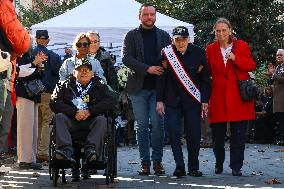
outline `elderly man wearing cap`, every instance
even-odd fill
[[[173,29],[172,45],[167,46],[162,50],[163,56],[163,64],[165,71],[162,75],[158,77],[157,81],[160,85],[157,85],[157,111],[162,115],[167,113],[167,124],[170,136],[172,150],[176,164],[176,168],[173,175],[179,177],[186,175],[185,166],[181,145],[182,129],[181,118],[184,117],[184,124],[186,136],[188,155],[188,175],[196,177],[202,176],[202,172],[199,171],[199,162],[198,158],[199,154],[201,135],[201,117],[207,115],[208,103],[211,90],[211,84],[210,77],[206,60],[205,51],[201,48],[188,42],[189,38],[188,28],[180,26]]]
[[[37,160],[42,161],[48,161],[49,137],[50,130],[49,125],[52,119],[53,114],[49,106],[51,95],[54,89],[56,84],[59,80],[59,70],[62,64],[61,57],[57,54],[51,51],[46,48],[50,40],[49,39],[48,30],[36,30],[36,41],[37,45],[33,51],[33,55],[36,55],[41,52],[45,54],[48,57],[46,61],[42,62],[41,66],[43,71],[42,79],[43,85],[44,83],[45,91],[41,95],[39,106],[39,130],[37,156]]]
[[[91,63],[86,59],[78,59],[75,64],[75,68],[73,72],[73,76],[64,81],[58,83],[52,95],[50,105],[52,110],[55,114],[56,136],[56,142],[58,150],[57,153],[56,158],[60,159],[64,159],[74,164],[74,160],[71,135],[79,131],[85,130],[89,132],[88,137],[87,135],[84,150],[83,165],[99,159],[102,153],[102,147],[107,130],[107,119],[102,115],[112,108],[115,102],[113,98],[111,97],[107,86],[101,82],[99,77],[94,75]],[[78,180],[80,177],[80,172],[78,168],[72,170],[72,176],[73,180]],[[87,178],[89,177],[89,173],[87,169],[81,169],[82,177]]]

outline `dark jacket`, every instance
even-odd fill
[[[30,75],[26,77],[17,77],[17,78],[15,82],[15,88],[17,96],[31,100],[37,103],[41,102],[40,101],[40,95],[37,95],[33,97],[29,97],[25,86],[28,82],[37,79],[42,79],[42,70],[38,68],[32,64],[31,68],[36,68],[36,70]],[[28,53],[25,53],[22,57],[17,59],[17,66],[20,67],[18,66],[29,64],[33,62],[34,59],[35,58]]]
[[[48,50],[45,46],[40,45],[36,45],[38,46],[33,50],[33,55],[35,55],[41,51],[48,56],[48,60],[44,62],[43,61],[44,66],[44,70],[42,78],[42,81],[45,87],[47,93],[52,93],[54,89],[56,84],[59,80],[59,70],[62,64],[61,57],[57,54],[52,51]]]
[[[192,80],[201,93],[201,103],[208,103],[210,97],[211,91],[211,81],[206,60],[205,51],[201,48],[192,44],[189,44],[187,49],[184,55],[178,52],[174,45],[174,50],[178,58],[183,66],[185,70],[189,75]],[[170,66],[169,66],[162,75],[157,77],[157,82],[156,86],[157,90],[157,101],[164,102],[167,106],[176,107],[182,105],[183,108],[191,108],[195,106],[200,106],[200,103],[196,100],[186,91],[182,85],[178,80],[174,72]],[[165,60],[164,54],[163,56],[162,60]],[[201,72],[199,69],[202,67]]]
[[[68,79],[64,81],[59,82],[56,86],[51,97],[50,105],[51,109],[54,113],[62,113],[74,119],[76,114],[78,110],[76,106],[71,102],[74,98],[79,96],[77,89],[76,82],[76,78],[72,76]],[[91,87],[87,93],[89,101],[87,102],[88,110],[90,110],[91,116],[89,117],[95,117],[101,114],[105,113],[113,108],[115,102],[113,98],[111,97],[107,86],[101,83],[99,77],[95,76],[91,80],[93,83]]]
[[[137,92],[142,89],[145,75],[147,74],[147,70],[150,66],[146,64],[145,65],[144,56],[144,48],[142,34],[140,29],[136,28],[128,32],[125,37],[124,40],[122,48],[122,62],[133,71],[129,73],[126,85],[126,91],[130,94],[136,93]],[[162,48],[170,44],[171,40],[169,34],[165,31],[162,30],[158,28],[156,28],[157,36],[157,60],[156,64],[157,66],[159,62],[158,62],[160,54]]]
[[[113,90],[118,91],[118,79],[117,74],[114,67],[113,63],[112,63],[110,54],[107,52],[101,47],[100,47],[95,57],[100,63],[103,70],[104,71],[104,75],[107,81],[107,83]]]

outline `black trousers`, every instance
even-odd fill
[[[176,165],[176,166],[181,167],[185,167],[184,158],[181,144],[182,132],[182,125],[181,120],[184,116],[184,131],[186,135],[187,148],[188,154],[188,170],[190,171],[195,170],[199,170],[199,158],[198,160],[199,155],[201,136],[201,124],[200,111],[201,113],[200,107],[197,107],[189,109],[184,109],[184,110],[180,107],[171,107],[167,106],[166,110],[167,120],[166,124],[168,128],[171,145]]]
[[[279,122],[280,138],[280,140],[284,140],[284,112],[277,112],[275,113],[276,115],[277,122]]]
[[[231,134],[230,141],[230,168],[234,170],[239,170],[243,167],[244,154],[246,138],[246,133],[247,129],[248,121],[239,121],[235,122],[230,122],[230,130]],[[219,166],[223,165],[225,158],[225,137],[227,129],[227,123],[225,122],[223,123],[217,123],[211,124],[212,130],[213,147],[213,151],[215,155],[216,161],[216,165],[220,165]]]

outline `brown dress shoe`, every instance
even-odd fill
[[[41,162],[48,162],[49,161],[49,157],[46,155],[37,155],[37,160],[39,160]]]
[[[165,173],[165,169],[163,167],[162,163],[157,161],[153,163],[153,168],[155,172],[153,173],[156,175],[164,175]]]
[[[150,174],[150,166],[148,165],[143,164],[142,163],[141,168],[138,172],[139,175],[145,175],[143,176],[148,175]]]

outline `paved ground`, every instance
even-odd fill
[[[105,185],[105,178],[102,176],[103,172],[99,172],[97,175],[93,175],[91,180],[82,180],[78,182],[71,182],[70,175],[67,177],[68,183],[63,185],[59,179],[58,184],[58,188],[63,188],[102,189],[106,188],[129,189],[155,189],[159,188],[164,189],[173,189],[194,188],[202,189],[211,188],[225,189],[256,188],[284,188],[284,149],[274,145],[265,145],[247,144],[245,162],[243,169],[243,176],[239,177],[233,177],[228,166],[228,158],[226,160],[224,167],[224,173],[220,175],[214,175],[214,157],[211,149],[201,149],[200,154],[200,170],[204,172],[204,177],[196,178],[188,176],[178,179],[172,176],[175,166],[170,147],[166,146],[164,149],[164,160],[163,162],[166,169],[166,176],[155,176],[153,175],[140,177],[137,173],[139,166],[138,152],[137,147],[124,147],[118,148],[118,177],[115,184]],[[39,177],[33,177],[34,172],[23,171],[19,171],[11,165],[13,170],[0,177],[0,184],[4,188],[8,188],[19,187],[33,189],[48,189],[53,188],[52,182],[49,178],[47,166],[45,170],[39,171]],[[267,184],[266,181],[274,178],[278,181],[282,182],[282,184]],[[227,148],[226,157],[229,156],[229,152]]]

